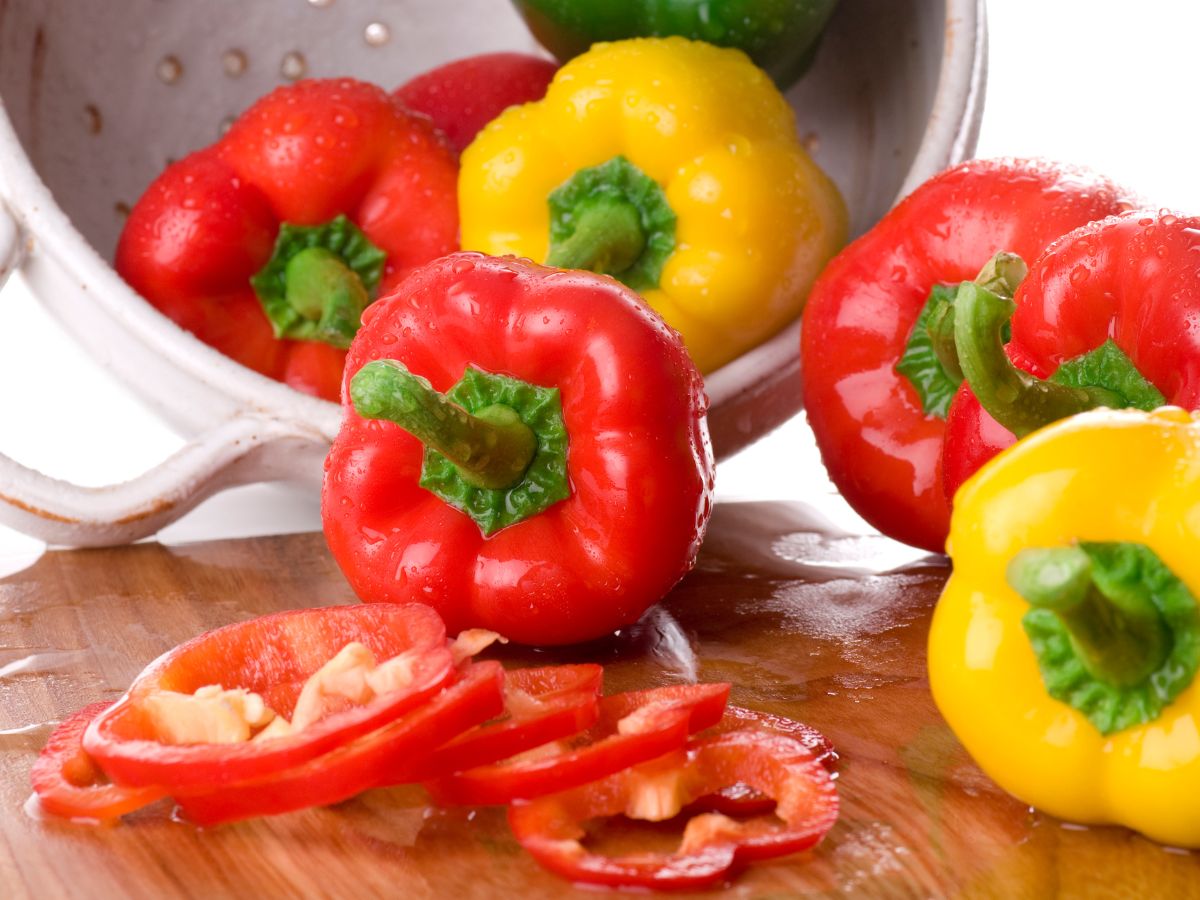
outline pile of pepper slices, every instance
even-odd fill
[[[726,706],[729,684],[693,684],[601,696],[602,668],[589,664],[510,670],[471,658],[499,636],[472,630],[449,642],[442,622],[429,606],[379,604],[283,612],[227,626],[185,643],[150,664],[117,703],[89,705],[58,727],[32,769],[33,786],[45,811],[74,819],[110,820],[170,796],[188,820],[207,826],[334,803],[371,788],[420,783],[440,805],[509,805],[509,822],[518,841],[546,867],[582,883],[696,888],[718,882],[744,863],[803,850],[820,840],[837,819],[838,801],[831,770],[837,758],[825,737],[800,723]],[[620,815],[654,821],[673,818],[682,811],[692,814],[677,852],[608,858],[584,849],[585,822]]]

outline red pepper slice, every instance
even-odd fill
[[[598,696],[601,691],[603,668],[595,663],[509,670],[506,674],[506,714],[504,718],[477,727],[441,747],[419,767],[408,766],[389,783],[427,781],[503,760],[544,744],[579,733],[592,726],[598,718]],[[521,692],[523,703],[513,705],[513,690]]]
[[[433,609],[418,605],[377,604],[289,611],[229,625],[182,644],[159,658],[137,677],[124,697],[92,722],[83,736],[83,747],[112,780],[127,786],[161,786],[175,796],[233,783],[299,765],[378,728],[424,703],[457,675],[441,621]],[[169,745],[159,741],[142,702],[152,692],[166,690],[190,693],[210,683],[258,692],[272,709],[289,718],[304,682],[352,640],[366,645],[381,661],[407,651],[414,652],[413,681],[408,688],[375,697],[366,703],[338,710],[294,734],[258,743]]]
[[[738,822],[711,814],[690,819],[680,850],[675,853],[606,857],[587,851],[579,841],[585,834],[581,824],[590,819],[621,814],[636,794],[643,770],[622,771],[601,781],[510,807],[509,823],[518,841],[545,867],[573,881],[618,887],[701,888],[717,883],[743,863],[802,851],[817,844],[836,822],[839,803],[833,778],[806,745],[795,738],[752,730],[742,730],[700,739],[671,763],[684,796],[699,797],[740,781],[776,799],[776,814],[783,824],[753,820]],[[657,772],[662,763],[650,764]]]
[[[823,733],[807,724],[785,717],[729,705],[721,721],[704,736],[743,730],[759,730],[795,738],[807,747],[818,761],[831,773],[836,771],[839,757],[832,743]],[[725,787],[713,794],[700,798],[690,806],[690,811],[710,811],[728,815],[749,816],[770,813],[775,807],[775,800],[743,783],[737,783]]]
[[[165,792],[157,788],[126,788],[109,782],[84,750],[81,741],[83,732],[92,721],[111,706],[111,702],[98,702],[85,707],[62,722],[53,732],[32,767],[30,777],[42,809],[51,814],[71,819],[106,820],[114,819],[150,804],[165,796]]]
[[[373,732],[306,763],[273,776],[237,784],[208,793],[178,799],[185,816],[198,825],[209,826],[257,816],[271,815],[339,802],[375,787],[411,780],[394,777],[394,773],[404,771],[438,751],[437,747],[502,710],[503,669],[497,661],[469,665],[461,679],[429,702]]]
[[[619,694],[601,699],[597,724],[570,742],[566,750],[546,757],[517,760],[476,768],[425,784],[435,802],[444,805],[481,805],[502,804],[566,790],[661,756],[684,746],[689,734],[715,725],[722,716],[730,687],[728,683],[673,686]],[[620,724],[630,716],[638,717],[636,731]]]

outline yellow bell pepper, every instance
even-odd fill
[[[1195,597],[1200,594],[1200,423],[1181,410],[1166,408],[1153,412],[1099,410],[1039,430],[986,465],[956,494],[948,548],[955,566],[934,615],[929,638],[929,675],[934,698],[947,722],[983,770],[1014,797],[1073,822],[1123,824],[1169,845],[1200,847],[1200,690],[1194,682],[1200,651],[1200,622]]]
[[[771,81],[742,52],[674,37],[598,44],[560,69],[542,101],[508,109],[480,133],[462,155],[459,196],[463,247],[495,255],[512,254],[567,268],[589,269],[613,275],[640,293],[681,335],[701,371],[711,371],[769,337],[797,316],[816,274],[846,240],[848,214],[836,187],[809,157],[798,140],[793,111]]]

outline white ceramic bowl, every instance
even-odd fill
[[[108,488],[86,489],[52,479],[0,456],[0,522],[55,543],[94,545],[124,542],[152,533],[224,486],[280,478],[319,484],[323,454],[338,428],[340,409],[245,369],[186,333],[138,297],[108,265],[127,209],[168,161],[215,140],[228,120],[288,77],[350,75],[392,87],[435,64],[475,52],[536,49],[516,13],[500,0],[140,0],[104,3],[75,0],[8,0],[0,7],[0,278],[18,264],[37,296],[86,350],[119,376],[192,441],[177,456],[135,480]],[[803,138],[842,190],[851,211],[853,233],[860,234],[919,182],[972,153],[982,112],[986,59],[983,0],[842,0],[811,73],[789,93]],[[798,323],[708,377],[710,427],[718,460],[765,434],[800,409]]]

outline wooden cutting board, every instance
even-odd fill
[[[841,820],[817,851],[746,870],[725,892],[738,898],[850,895],[858,897],[1200,897],[1200,857],[1156,845],[1122,829],[1069,827],[1006,797],[975,767],[941,720],[928,693],[924,648],[929,617],[948,571],[936,560],[918,560],[884,538],[845,535],[827,527],[804,506],[781,504],[719,505],[697,570],[639,624],[607,640],[554,652],[505,649],[501,657],[512,664],[602,661],[609,691],[699,679],[733,682],[732,702],[808,721],[831,737],[841,753]],[[354,602],[319,534],[165,547],[152,543],[112,550],[50,552],[25,570],[0,581],[0,897],[453,897],[594,897],[539,869],[514,841],[499,810],[432,810],[419,790],[379,790],[333,807],[203,831],[173,819],[167,802],[114,826],[95,828],[39,819],[29,812],[28,769],[55,722],[90,701],[117,697],[143,665],[160,653],[206,629],[283,608]],[[679,830],[614,825],[603,839],[614,846],[664,846]]]

